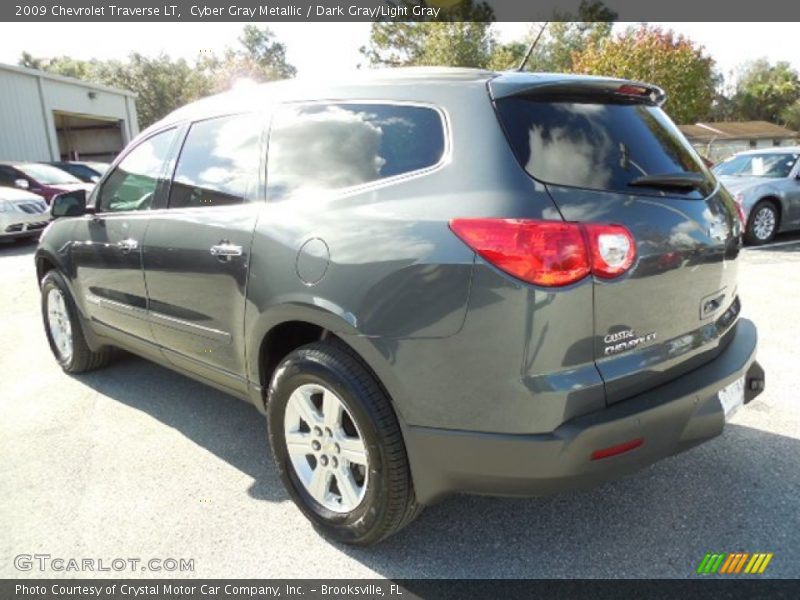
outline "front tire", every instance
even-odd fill
[[[761,245],[770,242],[777,235],[779,220],[779,214],[775,205],[768,201],[760,201],[753,209],[748,220],[745,236],[747,242],[754,245]]]
[[[267,411],[270,444],[275,462],[283,482],[295,503],[316,528],[329,538],[348,544],[367,545],[379,542],[407,525],[418,513],[405,447],[399,425],[387,395],[360,359],[340,342],[317,342],[302,347],[289,354],[277,368],[269,389]]]
[[[106,365],[110,358],[111,348],[105,348],[96,352],[91,350],[86,341],[76,307],[63,277],[56,270],[50,270],[41,281],[41,309],[46,334],[52,352],[57,361],[65,372],[72,374],[90,371]]]

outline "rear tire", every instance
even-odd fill
[[[270,447],[281,478],[291,497],[304,514],[323,535],[343,543],[358,545],[372,545],[397,532],[413,520],[421,510],[416,501],[406,452],[400,428],[387,394],[359,358],[341,343],[324,341],[310,344],[291,352],[277,368],[269,389],[267,411]]]
[[[777,209],[771,201],[762,200],[755,205],[750,214],[745,233],[745,239],[749,244],[756,245],[761,245],[772,241],[777,233],[779,224],[779,214]]]
[[[96,352],[91,350],[86,342],[78,312],[64,279],[56,270],[51,270],[43,278],[41,284],[41,307],[44,327],[51,350],[58,363],[66,373],[74,374],[94,370],[106,365],[111,358],[111,348],[104,348]]]

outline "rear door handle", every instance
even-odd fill
[[[122,252],[126,254],[138,249],[138,241],[134,239],[125,239],[117,243],[117,245]]]
[[[237,245],[226,242],[222,242],[219,244],[215,245],[210,248],[211,255],[219,258],[238,257],[242,256],[243,252],[242,246]]]

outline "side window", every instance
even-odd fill
[[[260,140],[262,128],[260,118],[251,114],[245,114],[229,117],[217,118],[194,123],[189,130],[178,160],[169,200],[169,208],[217,206],[239,204],[252,197],[258,180],[258,171],[260,164]]]
[[[0,185],[7,186],[13,186],[16,179],[19,178],[15,173],[13,169],[4,166],[0,166]]]
[[[269,200],[279,200],[300,193],[336,190],[412,172],[436,165],[441,159],[445,149],[445,133],[441,116],[436,110],[418,106],[383,104],[332,103],[328,104],[286,105],[275,113],[270,133],[267,182]]]
[[[110,174],[103,184],[98,197],[97,206],[101,212],[113,212],[150,209],[159,184],[164,184],[164,165],[177,130],[171,129],[152,136],[140,144],[128,154]]]

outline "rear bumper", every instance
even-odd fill
[[[677,379],[607,408],[570,420],[549,434],[519,435],[467,432],[409,426],[404,431],[418,502],[431,503],[451,493],[460,492],[496,495],[541,495],[590,486],[628,474],[668,456],[681,452],[720,434],[725,424],[724,413],[716,392],[743,375],[747,375],[745,403],[749,402],[763,390],[764,372],[755,360],[757,333],[752,321],[740,319],[734,336],[727,348],[713,361]],[[599,460],[590,460],[592,452],[642,438],[644,443],[639,447],[619,455]]]

